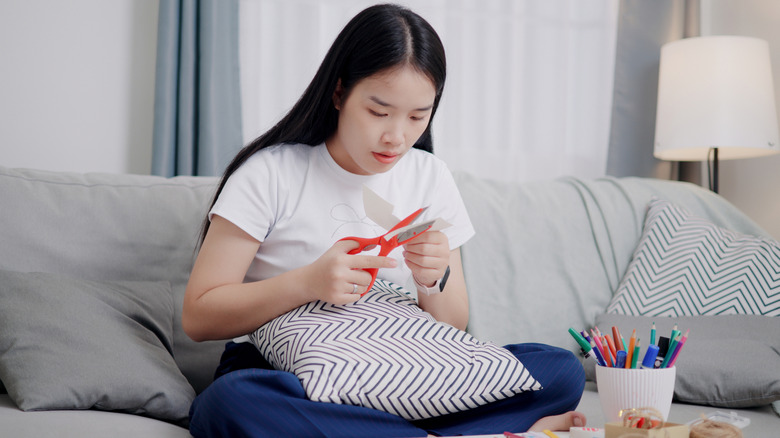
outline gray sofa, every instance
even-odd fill
[[[190,399],[209,384],[223,347],[221,342],[194,343],[180,328],[181,303],[201,223],[216,180],[203,177],[160,178],[152,176],[67,173],[0,168],[0,381],[0,428],[6,437],[87,436],[140,437],[187,437],[186,420]],[[636,178],[581,180],[571,178],[520,184],[499,183],[460,173],[455,175],[478,234],[463,249],[464,266],[471,296],[470,333],[495,343],[542,342],[578,350],[566,329],[588,329],[601,318],[629,265],[641,236],[646,205],[653,196],[662,197],[722,226],[756,236],[766,234],[722,198],[690,184]],[[776,436],[780,420],[769,402],[780,397],[780,366],[768,377],[759,407],[749,400],[708,400],[709,406],[675,401],[669,420],[684,423],[714,411],[735,411],[751,419],[744,436]],[[579,409],[586,413],[592,426],[604,424],[595,384],[589,381]],[[686,368],[696,366],[682,353],[678,365],[678,386]],[[732,383],[749,378],[745,375],[729,375]],[[657,320],[660,332],[672,321]],[[696,321],[678,320],[683,328]]]

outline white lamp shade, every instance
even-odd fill
[[[719,159],[730,159],[754,157],[780,152],[777,117],[768,42],[760,39],[738,36],[711,36],[683,39],[666,44],[661,48],[654,156],[662,160],[691,161],[706,160],[710,148],[718,148]]]

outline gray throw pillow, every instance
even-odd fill
[[[22,410],[95,409],[139,414],[184,425],[188,422],[188,409],[194,397],[194,391],[177,367],[171,354],[172,347],[174,304],[170,286],[165,282],[99,282],[83,280],[56,274],[0,271],[0,376],[11,398]]]

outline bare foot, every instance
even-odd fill
[[[539,432],[544,430],[557,431],[569,431],[570,427],[582,427],[586,425],[586,418],[584,414],[576,411],[570,411],[563,414],[541,418],[530,427],[528,431],[537,431]]]

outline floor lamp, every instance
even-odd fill
[[[768,42],[760,39],[740,36],[709,36],[684,39],[665,44],[661,50],[654,150],[655,158],[672,161],[708,161],[710,189],[718,193],[718,161],[723,160],[763,156],[780,152],[777,117]]]

